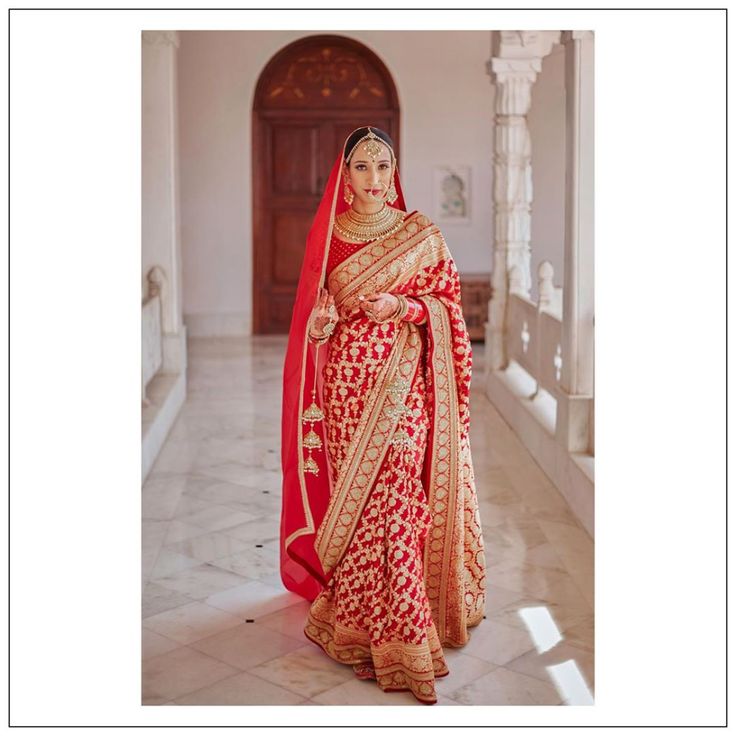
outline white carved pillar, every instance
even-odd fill
[[[531,285],[530,223],[532,195],[531,144],[527,118],[531,102],[532,87],[541,68],[542,60],[550,51],[553,44],[559,40],[559,31],[494,31],[492,35],[493,56],[486,66],[496,88],[495,103],[494,168],[494,206],[495,220],[491,290],[486,328],[486,372],[506,368],[507,360],[504,341],[509,272],[514,266],[518,267],[519,291],[528,297]]]
[[[159,268],[165,273],[169,288],[162,296],[161,315],[163,335],[163,373],[178,373],[184,370],[186,362],[184,328],[182,318],[182,275],[180,225],[177,78],[177,51],[179,44],[178,33],[171,31],[143,31],[142,37],[142,288],[147,289],[146,276],[152,268]]]
[[[559,441],[569,452],[587,452],[592,450],[591,428],[594,368],[594,134],[594,81],[593,60],[594,38],[592,31],[564,31],[561,39],[565,49],[566,141],[564,279],[562,337],[562,367],[557,408],[556,434]]]

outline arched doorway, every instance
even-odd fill
[[[357,41],[337,35],[316,35],[300,39],[281,50],[266,65],[257,83],[253,112],[253,208],[254,278],[253,331],[257,334],[275,334],[288,332],[306,238],[334,158],[347,135],[357,127],[370,124],[386,130],[393,137],[399,157],[399,108],[397,91],[387,68],[374,53]]]

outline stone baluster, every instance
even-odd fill
[[[538,291],[538,307],[540,311],[554,306],[555,295],[554,276],[554,269],[551,261],[545,260],[539,264],[537,271]]]

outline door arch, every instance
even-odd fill
[[[375,53],[356,40],[338,35],[315,35],[302,38],[281,49],[264,67],[256,87],[253,109],[252,191],[253,197],[253,333],[258,334],[288,333],[307,234],[337,151],[351,131],[363,125],[373,125],[386,131],[394,140],[397,158],[399,153],[400,112],[396,87],[387,68]]]

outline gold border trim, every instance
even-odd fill
[[[338,279],[343,272],[348,283],[338,290],[335,296],[336,303],[342,303],[348,299],[350,294],[358,290],[368,281],[385,268],[391,269],[390,263],[394,262],[394,282],[384,283],[382,288],[387,289],[406,277],[406,271],[395,261],[433,235],[439,233],[438,228],[423,214],[416,212],[405,221],[404,227],[383,241],[370,244],[349,256],[329,273],[328,279],[333,281]],[[359,259],[371,251],[372,262],[359,273],[354,274],[349,271],[355,265],[361,266]],[[418,222],[419,231],[408,235],[404,241],[398,239],[402,232],[406,232],[409,225],[421,218],[427,221],[423,226]],[[387,246],[388,241],[395,241],[395,245]],[[425,254],[416,254],[419,258]]]
[[[433,341],[432,362],[434,401],[434,421],[429,484],[429,503],[432,514],[432,525],[428,533],[424,556],[425,586],[441,642],[446,640],[448,583],[453,564],[458,561],[452,556],[452,547],[455,542],[456,507],[458,503],[459,413],[451,344],[452,336],[448,312],[444,304],[437,298],[430,296],[419,297],[427,306]],[[444,547],[440,554],[440,561],[447,563],[436,572],[437,564],[433,558],[440,551],[437,544],[441,542]],[[433,532],[438,528],[442,529],[442,535],[436,538]],[[443,449],[448,449],[448,457],[440,456]],[[442,426],[443,421],[447,421],[447,427]]]

